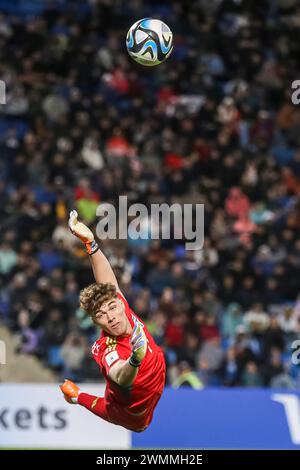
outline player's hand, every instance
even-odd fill
[[[144,332],[142,324],[134,317],[134,326],[130,341],[132,349],[132,354],[129,363],[135,367],[139,367],[146,354],[148,341]]]
[[[94,253],[98,248],[98,246],[94,239],[94,236],[91,230],[83,223],[78,221],[78,214],[76,210],[71,210],[69,218],[69,227],[72,233],[84,243],[89,254]]]
[[[78,402],[78,397],[80,392],[79,388],[76,384],[71,381],[67,379],[65,379],[64,383],[60,386],[61,392],[62,390],[65,399],[68,403],[73,404],[77,404]]]

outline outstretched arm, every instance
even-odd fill
[[[90,255],[90,259],[95,279],[97,283],[110,283],[116,286],[117,291],[120,291],[117,280],[114,273],[108,260],[101,250],[99,248],[95,253]]]
[[[110,283],[116,286],[117,290],[120,291],[117,280],[114,273],[108,260],[99,247],[95,240],[94,235],[90,229],[83,223],[78,221],[78,215],[76,210],[70,211],[69,223],[69,227],[72,233],[82,241],[85,245],[90,258],[91,263],[95,279],[97,283]]]
[[[111,367],[109,374],[110,379],[122,387],[128,387],[133,383],[138,372],[138,367],[136,367],[130,366],[129,359],[127,360],[120,360],[115,364]]]
[[[134,326],[130,341],[132,350],[131,356],[126,360],[119,360],[114,364],[112,366],[109,371],[109,377],[116,383],[121,386],[126,387],[130,386],[134,381],[137,374],[142,361],[146,355],[148,342],[142,326],[140,322],[136,319],[134,319]]]

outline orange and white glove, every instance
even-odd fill
[[[71,210],[69,218],[69,227],[71,232],[78,238],[83,242],[89,255],[91,255],[96,252],[99,248],[97,243],[94,238],[92,231],[83,223],[78,221],[78,214],[76,210]]]
[[[73,382],[67,379],[66,378],[64,382],[60,387],[60,388],[64,395],[65,400],[69,403],[72,404],[77,404],[78,402],[78,398],[80,391],[79,387]]]
[[[133,318],[134,322],[134,326],[130,341],[132,349],[132,353],[129,360],[129,364],[134,367],[139,367],[146,354],[147,350],[148,341],[145,334],[143,329],[143,325],[134,317]]]

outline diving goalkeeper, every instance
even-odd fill
[[[152,419],[154,410],[162,394],[165,381],[165,362],[163,352],[155,343],[143,322],[130,308],[119,288],[117,280],[107,259],[100,249],[90,229],[82,223],[77,221],[77,211],[71,211],[69,221],[70,230],[85,244],[91,263],[96,282],[82,290],[80,294],[80,306],[102,330],[100,337],[92,347],[92,353],[94,360],[98,363],[106,381],[105,397],[99,397],[85,393],[69,380],[65,380],[64,384],[60,387],[66,400],[70,403],[79,404],[104,420],[136,432],[144,431],[149,425]]]

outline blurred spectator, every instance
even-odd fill
[[[229,347],[226,352],[226,356],[223,361],[220,368],[219,373],[222,385],[229,386],[236,386],[239,382],[239,376],[240,368],[237,357],[236,351],[234,347]]]
[[[83,160],[87,165],[89,167],[93,170],[100,170],[104,167],[104,162],[103,157],[98,147],[97,143],[95,139],[91,137],[87,138],[86,138],[83,144],[82,151],[82,158]]]
[[[250,331],[255,332],[261,332],[267,329],[270,323],[270,319],[267,313],[263,311],[263,307],[261,304],[257,303],[252,306],[252,307],[249,311],[245,313],[244,320],[245,324],[249,329]]]
[[[149,331],[152,336],[157,344],[161,346],[164,342],[165,331],[167,319],[166,320],[166,315],[160,310],[155,310],[151,315],[149,319],[146,323]]]
[[[273,315],[270,320],[269,327],[265,330],[264,335],[264,351],[265,357],[269,357],[271,352],[272,348],[276,348],[282,352],[284,351],[285,346],[284,333],[279,324],[278,317]]]
[[[46,348],[53,346],[60,346],[63,342],[67,333],[66,328],[66,324],[62,317],[61,311],[57,309],[52,309],[49,313],[48,317],[44,324],[44,328],[43,341]]]
[[[192,332],[187,331],[189,332],[186,332],[185,337],[183,341],[183,344],[178,354],[179,358],[186,363],[187,363],[193,368],[191,369],[195,369],[196,365],[196,360],[199,350],[199,337],[195,334]]]
[[[186,322],[186,318],[184,314],[182,313],[176,313],[168,323],[166,327],[165,339],[166,341],[167,346],[171,347],[176,348],[180,347],[183,341],[184,335],[184,327]]]
[[[215,337],[205,342],[202,347],[200,353],[200,358],[201,360],[205,359],[207,361],[209,369],[212,371],[215,371],[220,368],[222,361],[224,353],[221,347],[220,343],[220,339],[219,337]]]
[[[246,363],[245,369],[242,375],[242,386],[247,387],[259,387],[263,386],[263,380],[261,375],[259,372],[258,367],[256,363],[252,361],[250,361]]]
[[[203,385],[201,381],[193,370],[189,363],[185,362],[180,362],[178,366],[178,377],[173,381],[172,386],[172,387],[176,389],[180,387],[190,387],[194,389],[199,390],[203,388]]]
[[[30,319],[29,312],[25,309],[20,311],[18,317],[16,330],[16,334],[18,342],[18,348],[19,352],[23,353],[32,354],[37,352],[38,345],[39,341],[39,336],[38,332],[30,327]]]
[[[239,304],[235,303],[232,303],[228,305],[228,306],[222,317],[222,334],[225,338],[228,337],[233,337],[235,334],[236,330],[238,326],[243,325],[243,317],[241,308]]]
[[[203,321],[200,325],[200,329],[199,333],[200,337],[203,342],[216,338],[219,336],[219,327],[218,329],[216,318],[212,316],[203,315]]]
[[[10,272],[15,265],[16,265],[17,259],[17,254],[12,248],[9,244],[4,242],[0,246],[0,273],[4,275]]]
[[[248,212],[249,214],[250,205],[249,201],[246,195],[243,194],[240,188],[236,187],[231,188],[225,202],[227,215],[231,217],[234,217],[239,219],[245,217],[247,218]]]
[[[295,317],[293,313],[293,309],[287,306],[282,309],[282,310],[278,318],[278,322],[281,328],[285,333],[290,334],[294,334],[298,331],[300,330],[300,326]]]
[[[86,352],[86,341],[85,337],[81,335],[76,333],[70,332],[66,338],[61,348],[60,353],[61,358],[63,359],[64,367],[62,375],[65,377],[70,377],[71,380],[77,381],[81,380],[82,367]]]
[[[264,382],[266,386],[270,386],[272,380],[280,376],[284,373],[284,366],[282,358],[282,354],[280,350],[275,348],[271,349],[269,356],[267,360],[267,364],[265,368],[264,375]]]

